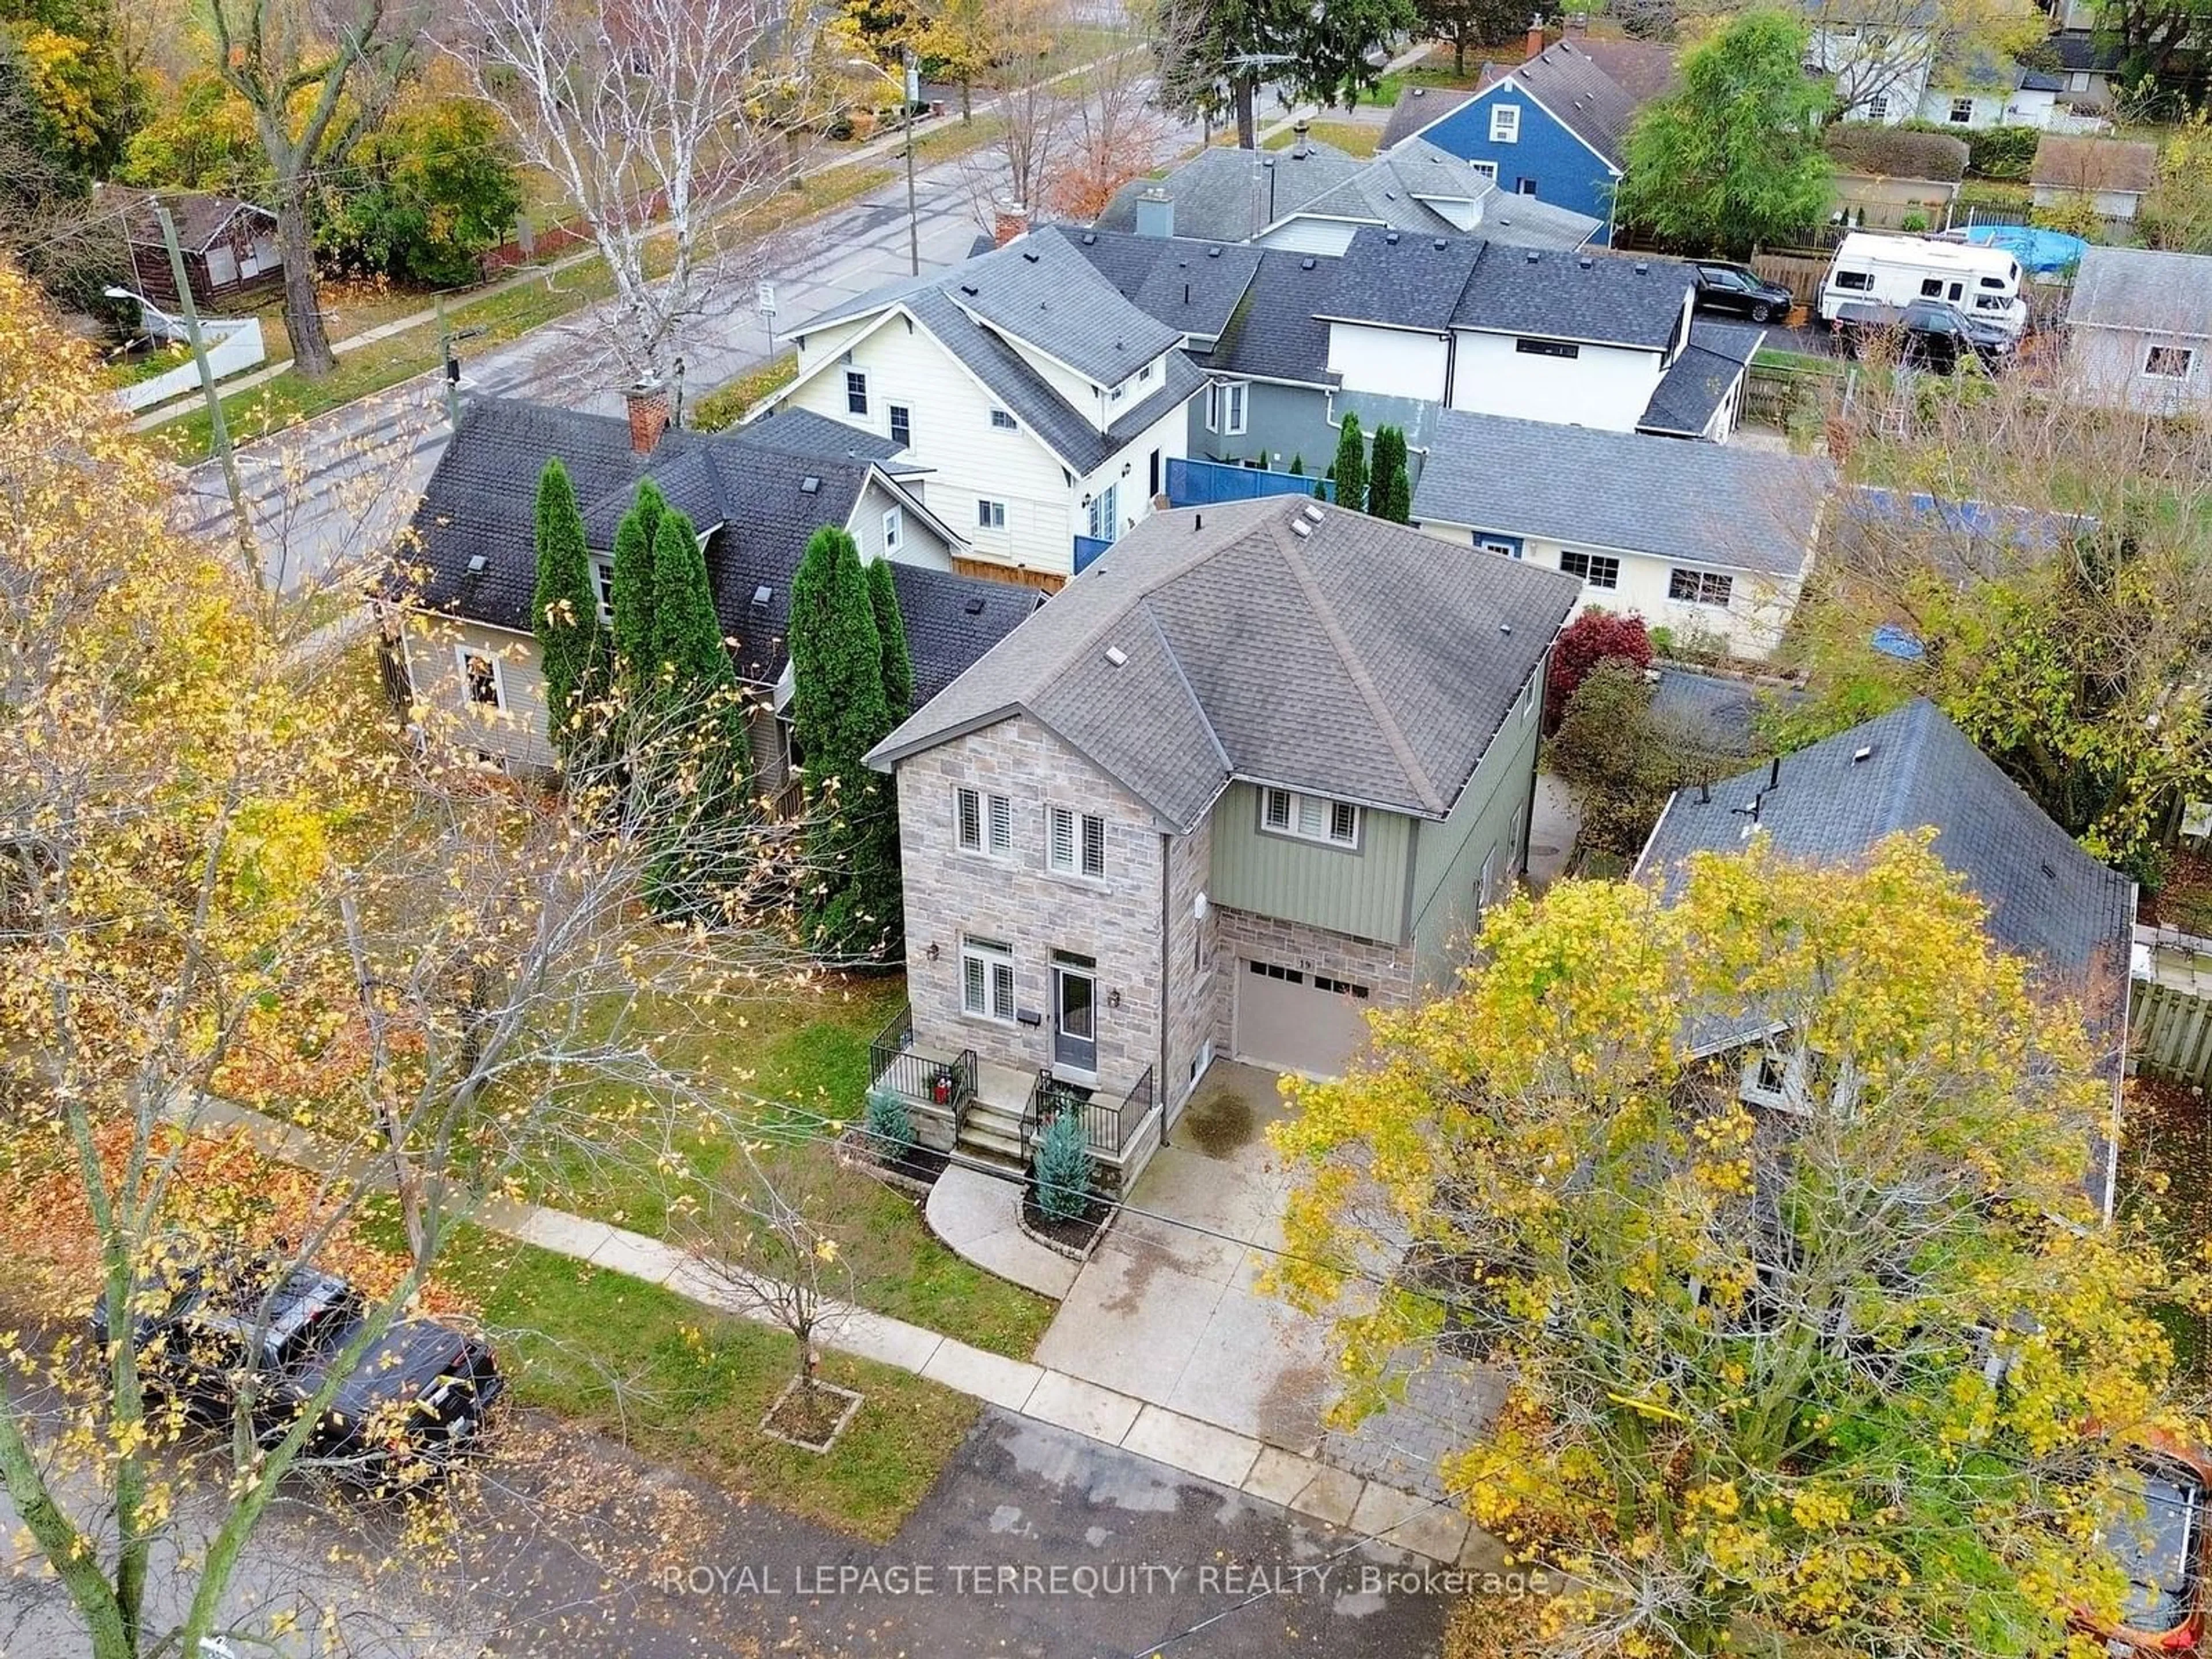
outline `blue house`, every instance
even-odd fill
[[[1526,196],[1599,219],[1606,228],[1594,241],[1610,244],[1613,191],[1623,173],[1623,143],[1638,108],[1672,84],[1672,51],[1654,42],[1563,40],[1518,66],[1486,65],[1480,88],[1471,93],[1409,88],[1394,111],[1383,140],[1387,146],[1416,136],[1490,174],[1500,191]]]

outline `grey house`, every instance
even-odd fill
[[[1933,851],[1988,908],[1986,928],[1996,945],[2030,963],[2042,990],[2075,1002],[2102,1051],[2115,1086],[2112,1128],[2092,1152],[2087,1188],[2110,1215],[2118,1146],[2121,1059],[2126,1039],[2135,905],[2134,882],[2090,857],[1931,702],[1920,700],[1705,789],[1683,789],[1671,799],[1641,854],[1634,874],[1673,887],[1692,854],[1737,853],[1749,834],[1765,834],[1779,854],[1803,860],[1847,862],[1862,859],[1887,835],[1924,828],[1936,830]],[[1704,1032],[1699,1052],[1738,1055],[1741,1097],[1755,1105],[1786,1113],[1809,1083],[1808,1054],[1787,1031],[1764,1028]]]
[[[2083,253],[2065,321],[2065,387],[2078,401],[2171,414],[2212,410],[2212,256],[2094,246]]]
[[[1216,1055],[1316,1075],[1337,1073],[1364,1041],[1369,1010],[1403,1006],[1455,970],[1484,907],[1507,890],[1524,866],[1546,661],[1579,587],[1560,574],[1439,545],[1413,531],[1293,496],[1153,515],[1019,627],[869,757],[898,781],[911,1010],[875,1068],[979,1154],[1019,1155],[1024,1118],[1057,1087],[1076,1092],[1097,1155],[1132,1179]]]

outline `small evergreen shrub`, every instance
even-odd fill
[[[896,1159],[905,1157],[915,1145],[919,1137],[905,1098],[887,1085],[878,1085],[870,1090],[866,1097],[863,1126],[877,1151]]]
[[[1046,1216],[1059,1220],[1079,1220],[1085,1211],[1094,1182],[1093,1161],[1079,1113],[1064,1110],[1046,1123],[1032,1157],[1038,1209]]]

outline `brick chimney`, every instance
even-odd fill
[[[631,448],[640,455],[651,454],[670,422],[670,399],[665,386],[657,377],[647,376],[624,391]]]
[[[1532,59],[1539,56],[1545,49],[1545,33],[1541,14],[1532,15],[1526,39],[1526,57]]]
[[[1000,201],[996,206],[993,238],[994,246],[1003,246],[1029,231],[1030,226],[1029,214],[1025,206],[1020,203]]]

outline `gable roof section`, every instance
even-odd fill
[[[1532,95],[1545,111],[1588,147],[1617,174],[1624,167],[1623,141],[1644,100],[1615,80],[1577,41],[1563,39],[1534,58],[1510,67],[1486,65],[1479,98],[1503,88]]]
[[[1692,322],[1689,341],[1662,379],[1638,424],[1638,431],[1674,436],[1699,437],[1732,389],[1740,384],[1766,331],[1762,326],[1722,324],[1698,319]]]
[[[1589,252],[1573,253],[1493,246],[1475,266],[1449,320],[1455,326],[1662,349],[1674,340],[1685,313],[1693,280],[1688,264]]]
[[[1213,372],[1334,388],[1342,377],[1328,368],[1329,325],[1321,319],[1334,308],[1340,258],[1272,249],[1264,251],[1253,280],[1205,363]]]
[[[1933,849],[1989,908],[1989,933],[2000,947],[2036,963],[2064,993],[2083,1000],[2093,1024],[2105,1036],[2118,1035],[2124,1018],[2133,921],[2132,882],[2090,857],[1931,702],[1919,700],[1781,759],[1778,786],[1769,791],[1767,765],[1715,784],[1706,792],[1682,791],[1670,802],[1639,860],[1638,869],[1676,887],[1684,861],[1695,851],[1735,852],[1743,847],[1753,799],[1759,797],[1758,825],[1786,857],[1826,861],[1856,860],[1888,834],[1928,827],[1937,831]]]
[[[1733,447],[1447,410],[1440,412],[1413,501],[1415,520],[1670,558],[1696,564],[1787,578],[1802,572],[1835,475],[1828,462]]]
[[[1579,584],[1557,573],[1469,552],[1459,558],[1411,529],[1291,497],[1153,514],[870,755],[878,768],[1020,713],[1035,717],[1180,830],[1194,827],[1232,775],[1315,791],[1432,818],[1446,815],[1579,596]]]
[[[884,465],[887,470],[897,471],[905,449],[888,437],[802,409],[765,411],[732,435],[750,448],[788,454],[872,461]]]
[[[1031,235],[1012,243],[998,255],[957,271],[939,293],[1004,334],[1022,341],[1103,386],[1115,386],[1179,343],[1181,334],[1119,295],[1095,268],[1060,237]]]
[[[157,201],[168,207],[182,251],[203,253],[240,213],[257,216],[274,225],[276,215],[256,204],[233,198],[204,192],[148,191],[132,193],[138,198],[128,210],[126,222],[130,240],[142,246],[166,246],[153,209]]]
[[[1055,227],[1038,234],[1061,240],[1087,261],[1123,297],[1180,336],[1215,338],[1225,325],[1259,265],[1261,250],[1248,246],[1184,237],[1168,238]]]
[[[2197,337],[2212,337],[2212,256],[2092,245],[2082,253],[2065,320],[2066,325],[2126,330]]]
[[[1138,198],[1150,190],[1165,191],[1174,203],[1176,229],[1184,236],[1201,234],[1236,241],[1246,240],[1363,170],[1364,163],[1338,148],[1310,140],[1303,148],[1261,153],[1212,146],[1161,179],[1138,179],[1121,187],[1092,227],[1099,231],[1131,232],[1135,229]]]
[[[1340,258],[1329,316],[1350,321],[1437,331],[1447,326],[1485,252],[1485,245],[1476,238],[1412,236],[1389,230],[1364,228],[1357,232]]]
[[[1416,85],[1407,88],[1392,108],[1378,146],[1386,151],[1429,128],[1472,100],[1477,94],[1470,89],[1430,88]]]
[[[2144,192],[2156,183],[2159,148],[2150,142],[2045,134],[2039,143],[2031,169],[2031,184],[2045,187],[2081,191]]]

